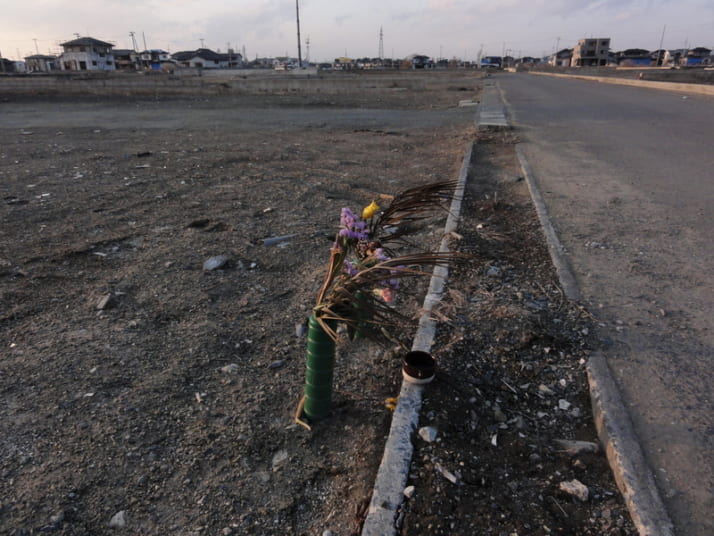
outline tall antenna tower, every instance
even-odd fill
[[[383,33],[383,29],[380,25],[379,44],[379,48],[378,55],[380,59],[384,59],[384,52]]]

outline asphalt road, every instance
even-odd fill
[[[587,308],[602,322],[598,337],[621,390],[643,448],[678,535],[707,536],[714,533],[714,426],[712,364],[714,353],[714,139],[714,98],[514,73],[495,77],[513,114],[511,118],[546,203],[548,213],[565,248]]]

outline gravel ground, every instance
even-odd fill
[[[114,534],[122,528],[132,534],[352,534],[358,533],[392,416],[383,401],[399,391],[399,353],[362,342],[339,345],[333,414],[308,433],[291,419],[302,392],[305,340],[300,335],[321,279],[342,206],[359,208],[381,193],[392,194],[414,185],[456,178],[465,144],[474,140],[473,109],[457,107],[458,100],[478,98],[480,78],[459,72],[404,75],[425,77],[422,88],[324,96],[306,95],[123,98],[4,97],[0,130],[0,344],[4,351],[0,366],[0,531],[9,534]],[[433,444],[415,437],[414,496],[405,503],[400,523],[404,534],[632,534],[632,530],[601,453],[567,456],[553,439],[594,439],[582,364],[589,348],[587,312],[562,299],[523,185],[513,167],[512,138],[480,138],[468,194],[461,248],[474,256],[453,273],[435,351],[440,373],[427,392],[422,422],[439,430]],[[560,482],[575,479],[589,487],[589,498],[582,502],[560,491]],[[442,222],[434,221],[419,238],[423,244],[437,243]],[[420,297],[403,295],[398,304],[416,315]],[[216,270],[204,270],[204,262],[222,255],[226,263]],[[267,247],[260,239],[296,235]]]

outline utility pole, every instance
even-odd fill
[[[661,66],[662,56],[662,49],[663,43],[666,27],[666,25],[664,25],[660,41],[658,53],[657,66]]]
[[[147,51],[148,49],[146,42],[145,34],[143,30],[142,33],[143,42],[144,46],[144,50]]]
[[[299,68],[302,68],[301,45],[300,29],[299,6],[299,2],[300,1],[296,0],[296,9],[297,31],[298,53],[298,64]]]
[[[378,55],[381,61],[382,60],[384,59],[384,54],[383,33],[383,27],[381,26],[380,25],[379,44]]]
[[[133,51],[138,52],[138,46],[135,37],[135,32],[131,31],[130,30],[129,34],[132,40]]]
[[[38,40],[37,38],[33,38],[34,44],[35,44],[36,54],[39,55],[39,51],[37,42]]]
[[[306,53],[305,60],[308,65],[309,65],[310,59],[310,39],[309,34],[308,36],[305,43],[306,45]]]

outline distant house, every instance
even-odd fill
[[[144,69],[148,69],[156,71],[164,70],[167,65],[173,66],[174,61],[169,53],[160,49],[144,50],[138,55],[142,66]]]
[[[24,58],[25,62],[25,70],[29,73],[46,73],[51,72],[59,68],[58,63],[58,57],[51,55],[36,54]]]
[[[566,49],[568,48],[560,50],[551,56],[548,63],[553,66],[560,67],[567,67],[571,66],[571,62],[573,55],[573,49]]]
[[[235,68],[242,66],[243,60],[242,55],[229,50],[228,54],[215,52],[209,49],[202,48],[192,51],[183,51],[174,53],[171,57],[179,66],[207,69]]]
[[[432,68],[434,67],[434,63],[428,56],[422,55],[415,55],[411,57],[412,69],[421,69]]]
[[[616,61],[618,66],[629,67],[645,67],[653,64],[651,52],[644,49],[628,49],[623,51],[616,53]]]
[[[7,73],[14,73],[16,69],[15,68],[15,63],[11,60],[0,57],[0,74]]]
[[[697,47],[687,51],[680,59],[678,64],[681,66],[707,66],[712,64],[712,50],[704,47]]]
[[[608,64],[608,60],[610,47],[610,38],[590,38],[588,39],[580,39],[577,45],[573,48],[571,61],[570,65],[579,67],[586,66],[604,66]]]
[[[113,45],[109,43],[89,37],[84,37],[63,43],[61,45],[64,51],[59,58],[60,69],[67,71],[114,71],[116,68],[112,51]]]
[[[339,57],[334,60],[332,67],[333,70],[352,70],[356,68],[356,63],[353,58],[345,57]]]
[[[501,56],[485,56],[481,58],[480,65],[481,68],[492,68],[499,69],[502,67],[503,59]]]
[[[667,50],[662,49],[651,51],[650,56],[652,60],[652,66],[660,66],[664,65],[664,61]]]
[[[115,64],[115,69],[119,71],[136,71],[139,66],[139,59],[138,54],[135,50],[129,49],[114,49],[112,52]]]

